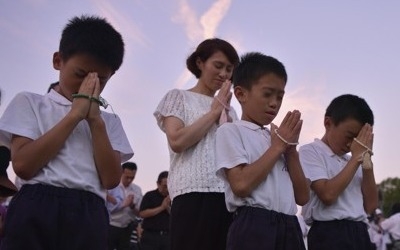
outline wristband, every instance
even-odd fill
[[[91,100],[92,97],[88,95],[84,94],[76,93],[78,94],[72,94],[72,98],[84,98],[90,100]]]
[[[297,142],[289,142],[285,139],[278,133],[278,129],[275,129],[274,131],[275,133],[281,141],[283,141],[285,144],[293,146],[300,144]]]

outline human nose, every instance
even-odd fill
[[[219,75],[221,78],[226,79],[230,78],[230,73],[226,68],[222,68],[219,73]]]
[[[269,102],[269,106],[273,108],[276,108],[278,106],[278,102],[279,102],[277,98],[271,98]]]

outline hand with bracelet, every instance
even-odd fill
[[[373,144],[373,129],[371,125],[369,124],[365,124],[360,131],[358,135],[354,138],[352,144],[351,142],[350,150],[353,157],[356,157],[358,162],[360,162],[361,166],[365,169],[372,169],[373,165],[372,162],[371,157],[373,154],[372,148]]]
[[[297,110],[289,111],[286,115],[278,128],[275,124],[271,123],[271,145],[280,145],[283,149],[283,153],[294,148],[298,145],[298,142],[302,126],[301,113]]]
[[[78,93],[72,95],[72,110],[78,110],[81,115],[82,119],[93,120],[100,117],[100,111],[99,106],[101,103],[99,98],[100,92],[100,82],[96,72],[91,72],[86,76],[81,85]]]

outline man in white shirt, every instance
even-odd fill
[[[139,212],[140,202],[142,198],[142,192],[140,187],[132,183],[135,177],[137,170],[137,165],[132,162],[126,162],[122,165],[123,171],[120,184],[115,188],[107,192],[107,207],[110,213],[109,240],[109,250],[128,250],[130,246],[130,237],[132,232],[135,228],[134,221]]]

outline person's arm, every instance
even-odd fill
[[[139,213],[139,209],[136,207],[138,207],[137,204],[134,203],[134,200],[132,200],[131,204],[128,206],[130,207],[132,212],[135,216],[139,216],[140,217]]]
[[[331,205],[336,202],[336,201],[341,194],[347,187],[353,178],[356,173],[362,162],[362,156],[366,149],[361,145],[357,142],[353,141],[350,148],[352,155],[350,159],[343,169],[334,177],[330,179],[322,179],[315,181],[311,184],[311,187],[317,195],[320,200],[326,205]],[[365,124],[357,137],[358,140],[362,142],[366,145],[372,145],[372,129],[370,125]],[[372,207],[372,204],[367,205]]]
[[[225,173],[233,193],[241,198],[248,197],[251,193],[261,182],[265,180],[280,157],[287,149],[288,145],[278,137],[274,131],[277,127],[271,123],[271,145],[261,157],[252,163],[248,164],[242,164],[229,169],[225,169]],[[281,124],[279,128],[279,132],[282,137],[291,142],[296,141],[297,143],[299,133],[301,126],[300,114],[297,110],[296,112],[288,112]]]
[[[142,218],[147,218],[155,216],[160,213],[167,209],[168,212],[170,205],[171,201],[169,196],[168,196],[164,198],[164,199],[160,206],[159,206],[152,208],[148,208],[143,210],[139,212],[139,216]]]
[[[373,169],[364,169],[362,170],[363,174],[361,187],[363,196],[364,209],[367,214],[369,214],[373,213],[378,206],[378,189],[376,185]]]
[[[310,186],[305,176],[302,168],[300,163],[298,151],[294,145],[287,150],[285,154],[285,158],[287,162],[289,175],[292,182],[294,193],[296,204],[303,206],[309,201],[310,197]]]
[[[56,156],[75,127],[84,117],[73,110],[70,111],[62,120],[51,129],[36,140],[34,140],[24,137],[16,135],[12,135],[11,148],[11,156],[13,168],[16,174],[23,179],[28,180],[34,177],[40,169],[47,165],[48,162]],[[73,101],[80,103],[85,102],[90,103],[88,100],[80,99]]]
[[[119,184],[122,172],[122,169],[120,164],[121,160],[119,152],[115,151],[112,147],[108,136],[104,120],[102,119],[101,114],[99,107],[99,103],[95,101],[92,101],[90,107],[86,120],[89,125],[91,133],[93,149],[93,155],[96,167],[102,186],[106,189],[110,189],[115,187]],[[100,83],[99,79],[96,73],[95,78],[95,83],[93,93],[93,97],[99,98],[100,92]]]
[[[123,205],[124,201],[123,195],[123,191],[120,187],[116,187],[116,188],[107,191],[107,194],[106,199],[107,203],[106,204],[109,211],[111,213],[118,211],[119,211],[125,207],[127,207]]]
[[[99,115],[100,112],[97,103],[86,98],[74,98],[72,104],[71,109],[67,115],[51,129],[35,140],[30,139],[22,136],[13,135],[11,145],[13,167],[16,174],[20,177],[27,180],[32,178],[52,159],[57,155],[74,129],[83,119],[87,119],[93,135],[94,143],[94,155],[96,164],[99,164],[98,169],[100,178],[105,188],[109,189],[117,185],[119,181],[119,177],[115,184],[114,178],[121,172],[119,163],[114,166],[120,156],[112,150],[111,154],[103,132],[104,123]],[[83,81],[80,88],[79,93],[85,96],[98,96],[100,89],[97,74],[91,73]],[[111,164],[107,167],[116,171],[103,171],[104,164]],[[103,158],[104,162],[99,163]]]
[[[172,116],[165,117],[163,122],[168,142],[171,148],[174,152],[179,153],[184,151],[194,145],[202,139],[208,132],[212,126],[214,126],[220,117],[221,114],[224,107],[218,100],[214,99],[210,108],[211,110],[201,117],[189,126],[185,126],[183,122],[179,118]],[[225,82],[218,93],[217,97],[223,102],[228,102],[230,99],[232,94],[230,91],[231,82]]]
[[[251,193],[261,182],[265,180],[267,176],[270,172],[279,158],[283,151],[283,150],[274,147],[270,147],[259,159],[254,162],[250,164],[242,164],[235,167],[229,169],[225,169],[225,173],[233,193],[239,197],[243,198],[248,197]]]
[[[358,168],[360,163],[355,157],[351,157],[347,164],[345,166],[342,171],[340,171],[337,175],[330,179],[320,179],[312,182],[311,188],[316,194],[321,201],[327,206],[331,205],[336,202],[341,193],[345,190],[353,178]]]

